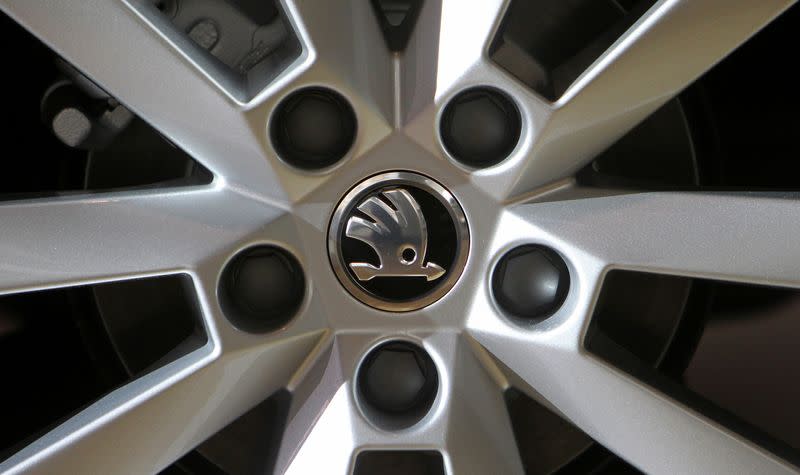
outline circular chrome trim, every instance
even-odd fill
[[[390,312],[407,312],[423,308],[439,300],[451,290],[459,279],[467,263],[470,244],[469,226],[462,207],[451,193],[437,182],[425,176],[409,172],[388,172],[368,178],[351,189],[340,201],[332,217],[328,230],[328,254],[333,269],[339,280],[352,296],[371,307]],[[430,291],[417,299],[406,301],[392,301],[382,299],[366,291],[353,280],[342,257],[339,247],[342,228],[353,209],[364,196],[378,189],[394,185],[407,185],[421,189],[431,194],[447,209],[456,230],[457,240],[456,257],[444,280]]]

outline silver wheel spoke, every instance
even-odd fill
[[[299,447],[294,447],[293,457],[289,465],[283,470],[275,473],[295,474],[300,475],[316,472],[324,464],[324,471],[333,475],[346,475],[351,473],[351,468],[356,451],[355,438],[352,429],[351,420],[355,409],[351,404],[347,394],[348,386],[341,386],[316,420]],[[319,454],[326,454],[323,458]]]
[[[371,427],[360,414],[354,396],[352,375],[355,371],[363,350],[371,344],[372,336],[341,335],[330,338],[318,346],[315,360],[309,362],[290,385],[293,396],[292,406],[276,467],[276,473],[296,474],[301,475],[319,470],[321,453],[327,454],[324,463],[326,473],[345,475],[351,473],[354,459],[360,447],[386,444],[390,436]]]
[[[512,172],[516,176],[507,193],[511,196],[523,194],[543,185],[570,176],[695,80],[790,6],[795,0],[767,0],[755,2],[748,0],[662,0],[657,3],[575,82],[555,105],[554,115],[535,132],[534,142],[521,166]]]
[[[644,193],[521,205],[502,221],[494,247],[498,253],[512,245],[534,242],[543,243],[560,251],[573,266],[572,291],[561,310],[537,331],[525,329],[498,315],[489,295],[479,295],[473,305],[469,326],[475,339],[526,383],[520,388],[539,400],[544,400],[590,436],[647,473],[680,472],[720,473],[734,471],[766,473],[792,472],[782,461],[715,423],[589,355],[581,344],[604,274],[610,267],[776,285],[798,285],[797,244],[791,239],[798,213],[797,196],[784,194],[667,193]]]
[[[598,442],[647,473],[794,473],[791,468],[768,453],[708,420],[588,355],[578,346],[579,325],[570,325],[569,334],[575,337],[572,345],[564,345],[564,331],[553,331],[561,334],[560,344],[545,337],[520,334],[515,337],[481,332],[476,333],[476,338],[499,359],[514,371],[568,419]]]
[[[0,246],[4,259],[0,267],[0,292],[5,293],[191,270],[203,261],[226,252],[283,212],[231,192],[215,188],[202,188],[183,191],[163,191],[128,194],[96,195],[6,203],[0,206]]]
[[[472,4],[467,8],[458,0],[436,0],[424,2],[417,24],[408,46],[401,56],[402,74],[401,78],[402,94],[408,112],[414,112],[421,106],[432,105],[432,100],[448,93],[455,86],[469,80],[476,80],[469,73],[486,67],[486,51],[509,0],[490,0]]]
[[[285,195],[271,167],[263,141],[264,131],[250,123],[242,108],[230,98],[181,52],[161,38],[158,32],[123,1],[91,0],[76,2],[52,2],[45,0],[0,0],[0,8],[27,28],[77,68],[183,149],[227,182],[270,199],[285,200]]]
[[[524,474],[516,440],[512,429],[509,415],[500,384],[491,377],[490,372],[498,372],[485,356],[482,363],[475,355],[485,351],[473,342],[468,343],[463,341],[459,343],[451,375],[453,388],[449,402],[446,442],[446,456],[448,460],[448,467],[450,475],[495,473],[512,474]]]
[[[276,473],[301,474],[313,472],[319,469],[321,452],[329,455],[325,457],[325,472],[333,474],[348,474],[359,441],[354,426],[358,421],[357,410],[349,393],[350,387],[342,377],[337,348],[329,343],[320,348],[315,361],[306,367],[301,380],[293,382],[293,396],[292,407],[277,461]]]
[[[322,173],[310,173],[294,168],[280,160],[278,153],[267,139],[273,112],[283,99],[295,91],[308,87],[327,87],[339,93],[353,106],[358,124],[356,139],[351,150],[336,166],[349,163],[365,154],[392,133],[394,94],[394,69],[392,57],[387,49],[370,3],[356,0],[285,0],[286,11],[305,49],[295,66],[254,100],[254,107],[246,113],[253,129],[263,134],[262,141],[267,148],[276,173],[289,201],[298,202],[330,179],[332,172],[324,169]]]
[[[430,450],[442,452],[449,473],[523,473],[501,388],[458,334],[439,334],[426,337],[426,347],[436,348],[444,368],[454,368],[453,372],[446,375],[440,395],[441,400],[421,423],[403,431],[386,431],[371,425],[361,413],[353,396],[352,377],[363,354],[376,340],[373,336],[342,335],[336,337],[331,347],[323,350],[314,365],[310,365],[293,388],[293,407],[277,467],[278,473],[307,473],[320,465],[319,453],[331,454],[325,460],[326,471],[333,473],[350,473],[356,454],[363,450]]]
[[[174,461],[289,382],[319,340],[319,332],[294,338],[277,340],[253,350],[218,356],[212,343],[117,390],[84,410],[0,465],[2,473],[84,473],[88,472],[113,473],[122,470],[129,473],[156,473]]]
[[[392,57],[385,44],[383,36],[370,3],[356,0],[287,0],[288,14],[294,18],[301,35],[312,56],[312,74],[316,80],[324,80],[370,101],[370,106],[391,117],[393,74]]]
[[[408,136],[433,153],[440,156],[441,150],[436,139],[437,124],[436,119],[437,110],[445,105],[448,100],[462,89],[472,86],[495,85],[506,80],[500,72],[488,59],[487,50],[502,16],[510,2],[506,0],[490,0],[471,3],[467,9],[460,0],[435,0],[424,2],[417,23],[406,50],[399,57],[399,75],[397,112],[399,125]],[[526,93],[523,87],[517,87],[519,92]]]
[[[604,265],[657,272],[774,285],[800,286],[800,247],[794,238],[800,230],[800,209],[797,194],[643,193],[609,197],[527,205],[517,208],[520,216],[532,223],[544,234],[556,233],[561,242],[552,244],[566,253],[575,252],[574,256],[589,254]]]

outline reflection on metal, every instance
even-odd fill
[[[412,195],[405,189],[397,188],[367,198],[355,208],[366,216],[352,215],[348,220],[346,230],[347,236],[364,242],[376,251],[381,263],[377,266],[363,262],[348,263],[350,267],[360,281],[368,281],[378,277],[425,277],[427,281],[433,281],[443,276],[446,272],[439,264],[425,261],[428,240],[427,223],[419,205]]]
[[[463,210],[453,195],[439,183],[423,175],[398,170],[369,177],[349,191],[340,201],[329,224],[328,251],[332,267],[341,284],[356,298],[371,307],[390,312],[410,312],[430,305],[445,296],[458,281],[467,263],[470,246],[469,226]],[[387,285],[394,290],[387,292]]]

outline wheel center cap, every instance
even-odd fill
[[[444,296],[457,282],[466,264],[469,250],[469,230],[463,210],[452,194],[441,185],[428,177],[408,172],[391,172],[372,177],[360,183],[347,194],[338,205],[331,221],[328,238],[329,256],[336,275],[348,291],[360,301],[378,309],[395,312],[412,311],[429,305]]]

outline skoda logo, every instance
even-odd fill
[[[446,294],[457,281],[466,263],[469,246],[468,226],[462,209],[451,193],[435,181],[421,175],[405,172],[394,172],[372,177],[359,184],[344,197],[335,211],[329,230],[329,252],[333,269],[342,283],[353,296],[365,303],[379,309],[397,312],[411,311],[431,304]]]

